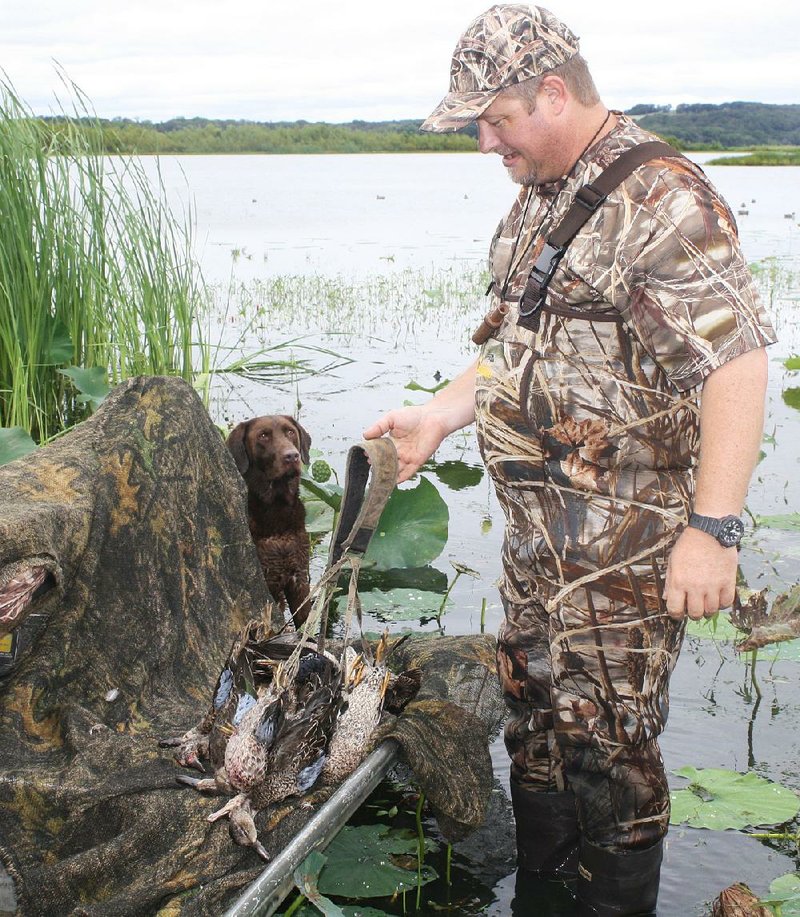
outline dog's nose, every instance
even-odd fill
[[[300,460],[300,456],[299,451],[295,450],[287,450],[284,454],[283,458],[285,463],[289,465],[295,464],[299,464]]]

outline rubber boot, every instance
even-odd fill
[[[663,842],[659,841],[651,847],[636,851],[620,852],[591,844],[584,839],[581,844],[577,888],[579,917],[649,917],[655,915],[659,884]]]
[[[575,880],[577,873],[579,834],[577,814],[574,794],[570,791],[547,793],[533,791],[512,780],[511,785],[511,797],[516,826],[518,869],[545,879]]]

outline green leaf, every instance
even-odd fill
[[[800,799],[792,790],[762,778],[751,772],[742,774],[727,770],[710,768],[700,770],[689,765],[674,772],[690,780],[691,786],[671,793],[672,810],[670,820],[672,824],[686,823],[692,827],[718,830],[739,829],[750,826],[783,824],[793,818],[800,809]]]
[[[332,531],[335,515],[334,511],[331,507],[319,500],[314,499],[310,500],[306,499],[304,503],[306,514],[305,526],[308,533],[314,535],[323,535]]]
[[[8,428],[0,428],[0,465],[19,459],[36,450],[37,445],[27,432],[22,427],[12,427]]]
[[[784,531],[800,531],[800,513],[792,513],[790,514],[783,514],[757,517],[757,523],[759,527],[763,526]]]
[[[106,371],[101,367],[82,368],[78,367],[68,367],[57,371],[69,378],[77,390],[81,393],[79,400],[90,403],[94,410],[99,406],[112,389],[108,386]]]
[[[371,898],[391,896],[400,891],[416,888],[418,879],[417,872],[402,868],[392,863],[392,854],[417,855],[417,836],[405,837],[381,824],[354,827],[346,825],[326,849],[327,861],[319,877],[318,886],[321,893],[352,898]],[[426,884],[439,877],[431,866],[423,865],[421,872],[421,883]]]
[[[800,388],[796,387],[784,389],[782,394],[783,400],[786,405],[795,409],[800,410]]]
[[[296,886],[317,909],[327,917],[344,917],[343,910],[321,894],[318,888],[318,878],[328,858],[318,851],[314,850],[310,853],[299,867],[294,871],[293,876]]]
[[[376,590],[360,593],[362,611],[384,620],[388,619],[396,621],[405,620],[417,620],[421,618],[437,615],[444,596],[440,594],[412,589],[397,588],[387,591]]]
[[[74,347],[68,329],[63,323],[59,321],[55,324],[54,331],[47,352],[47,358],[49,362],[58,365],[67,363],[73,359]]]
[[[721,641],[729,641],[740,640],[745,636],[744,632],[737,629],[730,619],[730,615],[724,612],[720,612],[709,619],[691,620],[687,621],[686,633],[699,638]]]
[[[385,911],[369,906],[350,905],[346,905],[341,908],[342,914],[346,917],[393,917]],[[319,912],[311,905],[304,903],[299,910],[294,912],[294,917],[318,917]]]
[[[340,509],[343,490],[342,487],[334,483],[319,483],[305,473],[301,477],[301,486],[316,499],[321,501],[330,507],[337,513]]]
[[[440,481],[452,490],[460,490],[478,485],[483,478],[484,472],[483,466],[470,464],[460,461],[453,460],[437,463],[430,462],[426,464],[425,469],[434,472]]]
[[[448,507],[431,481],[423,477],[415,488],[394,490],[382,514],[364,559],[381,569],[424,566],[439,556],[447,541],[449,518]]]
[[[794,355],[783,361],[783,364],[786,369],[792,371],[796,370],[800,370],[800,356]]]
[[[769,905],[775,908],[779,905],[781,917],[800,917],[800,876],[796,873],[789,873],[774,879],[770,885],[768,897],[758,903]]]
[[[427,387],[420,384],[413,380],[405,385],[405,390],[416,391],[420,391],[432,394],[434,394],[449,384],[450,380],[445,378],[433,387]]]

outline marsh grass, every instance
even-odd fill
[[[341,275],[303,274],[280,275],[218,289],[215,296],[235,305],[228,313],[247,323],[251,339],[263,343],[278,332],[319,339],[318,335],[335,336],[337,349],[374,338],[398,345],[410,345],[424,337],[445,341],[463,341],[469,346],[469,337],[487,308],[484,294],[489,274],[478,264],[459,264],[446,268],[409,269],[352,278]]]
[[[109,159],[104,156],[97,131],[86,123],[87,104],[74,85],[77,115],[61,119],[56,130],[32,116],[9,83],[0,80],[0,427],[21,427],[41,442],[83,417],[88,409],[69,378],[60,371],[66,367],[102,368],[111,384],[138,374],[178,375],[191,382],[195,371],[206,372],[211,368],[200,319],[205,295],[202,279],[192,258],[189,223],[180,224],[167,209],[162,196],[135,159]]]

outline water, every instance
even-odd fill
[[[460,307],[399,316],[393,302],[384,302],[385,316],[366,315],[361,335],[348,334],[349,323],[337,326],[337,306],[308,299],[289,321],[263,330],[273,342],[308,330],[315,340],[354,358],[335,372],[268,387],[252,383],[219,389],[213,406],[218,420],[232,422],[255,414],[298,411],[316,446],[341,472],[346,451],[378,415],[408,399],[420,402],[426,398],[403,389],[410,378],[431,386],[437,373],[449,378],[475,355],[468,333],[486,309],[477,279],[494,229],[516,192],[493,156],[420,154],[359,156],[198,157],[162,160],[161,167],[173,206],[195,211],[197,252],[207,279],[225,291],[231,277],[248,285],[284,275],[319,276],[344,285],[381,277],[395,287],[403,273],[446,272],[471,282]],[[686,764],[754,771],[800,791],[797,663],[759,663],[760,702],[753,692],[745,666],[728,647],[689,639],[672,680],[671,719],[661,746],[669,773]],[[800,416],[783,401],[783,390],[800,384],[776,360],[799,351],[797,299],[800,264],[800,168],[707,167],[707,172],[738,214],[743,247],[750,262],[772,259],[784,274],[794,271],[794,281],[774,299],[780,342],[774,349],[766,431],[772,436],[751,486],[747,507],[754,515],[788,513],[800,508],[796,449]],[[768,845],[736,832],[712,832],[671,828],[666,845],[659,913],[664,917],[706,913],[705,903],[734,881],[746,880],[757,893],[766,893],[770,879],[796,868],[797,847],[789,843]],[[479,580],[462,576],[454,593],[456,606],[444,618],[447,633],[474,633],[480,630],[480,608],[486,600],[486,630],[495,633],[501,614],[494,583],[498,574],[502,521],[488,481],[454,491],[429,473],[447,500],[451,515],[450,540],[435,566],[450,578],[449,560],[464,562],[479,572]],[[781,587],[794,581],[800,542],[795,534],[760,531],[750,538],[740,557],[750,585]],[[481,905],[454,912],[509,915],[514,882],[512,873],[498,878],[480,895]],[[472,433],[454,435],[440,450],[436,459],[481,467]],[[500,740],[491,749],[498,778],[505,783],[508,763]],[[243,320],[228,319],[231,327],[242,329]]]

